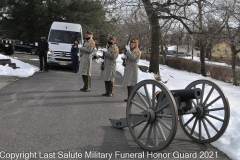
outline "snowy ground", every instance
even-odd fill
[[[188,72],[179,70],[173,69],[167,66],[159,65],[160,70],[160,74],[163,81],[169,81],[165,84],[170,90],[179,89],[183,89],[189,84],[193,81],[201,79],[206,79],[211,81],[215,83],[221,87],[228,99],[230,104],[230,121],[227,129],[225,133],[216,141],[212,143],[212,145],[227,154],[230,158],[234,160],[238,160],[240,156],[240,144],[238,139],[240,138],[240,107],[238,106],[240,94],[240,86],[234,86],[231,84],[225,83],[208,77],[204,77],[198,74]],[[13,63],[16,63],[19,69],[13,69],[7,66],[0,66],[0,75],[26,77],[33,75],[39,68],[26,63],[24,63],[16,59],[11,58]],[[138,81],[141,81],[145,79],[154,79],[154,75],[150,73],[144,73],[139,70],[139,76]],[[124,75],[124,68],[122,64],[121,56],[119,56],[117,60],[117,71]],[[140,60],[138,64],[148,66],[149,62],[145,60]],[[9,58],[9,57],[0,54],[0,59]],[[198,60],[197,56],[194,60]],[[226,65],[225,63],[220,65]],[[100,63],[98,59],[97,62]]]
[[[9,76],[27,77],[28,77],[32,75],[37,71],[39,71],[39,68],[35,66],[31,65],[27,63],[22,62],[16,59],[18,58],[14,57],[16,58],[13,58],[0,54],[0,59],[11,59],[11,60],[12,63],[16,63],[16,66],[20,68],[14,69],[10,67],[8,67],[8,64],[4,66],[0,65],[0,75]]]

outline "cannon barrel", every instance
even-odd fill
[[[174,90],[170,90],[173,96],[175,97],[179,96],[181,99],[182,100],[197,99],[199,99],[202,93],[201,89],[197,88],[193,89],[188,89]]]

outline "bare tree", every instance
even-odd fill
[[[135,0],[127,1],[114,1],[115,3],[128,4],[128,6],[132,6],[131,10],[136,14],[139,9],[144,8],[149,21],[151,32],[151,57],[149,69],[150,72],[159,73],[158,61],[159,53],[159,44],[164,43],[159,41],[163,39],[162,37],[160,23],[164,20],[175,20],[182,24],[182,25],[190,34],[194,34],[197,39],[199,45],[201,61],[201,74],[206,77],[205,66],[205,47],[204,43],[203,43],[205,39],[204,35],[211,35],[206,29],[206,25],[207,13],[216,15],[215,10],[217,6],[217,2],[214,0],[206,1],[208,0],[162,0],[158,1],[154,0]],[[219,21],[223,24],[225,19],[218,17]],[[219,28],[218,33],[223,27],[223,25]],[[193,32],[192,27],[193,25],[195,29]]]
[[[116,25],[116,30],[115,35],[117,36],[118,40],[117,42],[120,47],[120,48],[124,48],[127,42],[126,41],[128,38],[129,33],[133,28],[132,36],[130,37],[138,39],[140,43],[139,46],[140,50],[144,53],[143,54],[147,53],[147,52],[149,48],[150,41],[149,31],[150,33],[149,23],[145,14],[140,10],[139,12],[138,10],[138,14],[131,14],[126,16],[122,15],[119,19],[119,21]]]
[[[231,48],[232,54],[232,69],[233,81],[233,85],[239,85],[239,82],[237,82],[236,69],[236,58],[237,54],[240,52],[240,9],[239,11],[240,6],[240,2],[236,0],[233,0],[233,2],[229,3],[226,0],[222,7],[227,9],[226,10],[228,11],[227,18],[225,25],[226,28],[225,29],[223,33],[225,37],[223,38],[227,40],[227,42]]]
[[[160,36],[159,34],[160,40],[161,54],[163,59],[163,63],[165,66],[166,62],[166,51],[168,51],[168,49],[167,45],[169,45],[169,35],[170,35],[173,28],[172,26],[174,25],[172,25],[174,22],[174,20],[166,19],[168,20],[158,22],[160,23]]]

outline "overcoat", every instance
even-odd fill
[[[138,76],[138,63],[141,56],[141,50],[140,52],[139,48],[134,48],[136,49],[126,51],[126,56],[127,56],[125,69],[124,70],[124,74],[122,86],[135,86],[137,84]]]
[[[114,82],[115,81],[116,69],[116,60],[118,56],[119,52],[119,50],[117,46],[115,45],[117,44],[114,44],[109,46],[107,51],[105,52],[104,61],[104,70],[102,70],[101,75],[101,80]]]
[[[92,59],[92,56],[95,45],[95,43],[93,39],[88,39],[90,40],[85,40],[83,45],[80,49],[81,56],[79,68],[79,72],[77,72],[81,75],[84,75],[91,76]]]

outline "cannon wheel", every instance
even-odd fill
[[[189,84],[186,89],[196,88],[200,88],[202,91],[202,93],[199,100],[192,100],[193,112],[189,115],[190,114],[180,115],[179,118],[180,124],[183,130],[190,139],[199,143],[210,143],[217,140],[225,131],[228,125],[230,116],[230,109],[229,105],[228,100],[220,87],[216,84],[210,81],[206,80],[198,80]]]
[[[156,151],[161,150],[167,147],[171,142],[174,138],[177,130],[178,118],[177,106],[174,98],[171,93],[163,83],[152,80],[144,80],[135,85],[128,99],[126,111],[126,116],[129,129],[132,136],[138,145],[145,149],[149,151]],[[161,91],[161,96],[156,101],[155,94],[156,91]]]

